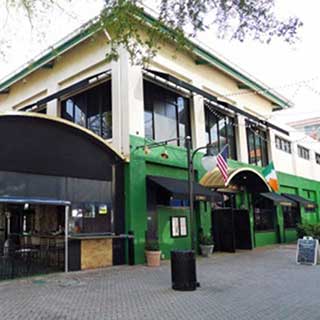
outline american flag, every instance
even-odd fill
[[[218,153],[217,160],[217,166],[219,169],[223,178],[224,182],[226,182],[228,178],[228,164],[227,160],[228,156],[228,146],[227,144],[219,154]]]

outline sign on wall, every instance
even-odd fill
[[[302,239],[298,239],[296,258],[296,263],[301,264],[316,265],[317,263],[318,255],[318,251],[319,241],[310,237],[305,237]]]

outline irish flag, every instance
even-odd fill
[[[269,165],[264,168],[262,172],[266,180],[270,186],[275,192],[279,191],[279,186],[277,177],[273,162],[272,161]]]

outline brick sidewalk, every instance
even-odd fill
[[[88,319],[148,319],[153,320],[162,319],[166,320],[177,319],[278,319],[320,319],[319,303],[320,283],[320,267],[302,266],[295,264],[295,250],[288,246],[259,249],[231,254],[214,254],[212,258],[207,259],[199,258],[197,263],[199,280],[202,287],[193,292],[178,292],[171,289],[170,263],[165,263],[159,268],[154,269],[143,266],[125,266],[78,273],[58,274],[0,283],[0,319],[46,320],[61,319],[71,320]]]

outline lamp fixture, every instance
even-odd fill
[[[202,165],[206,171],[211,171],[215,168],[217,163],[217,159],[215,155],[214,154],[214,148],[213,146],[208,144],[206,147],[206,152],[202,158],[201,160],[202,164]]]
[[[160,155],[162,159],[168,159],[169,157],[167,150],[166,149],[160,154],[162,155]]]
[[[147,155],[151,153],[151,150],[150,149],[146,144],[143,149],[145,155]]]

